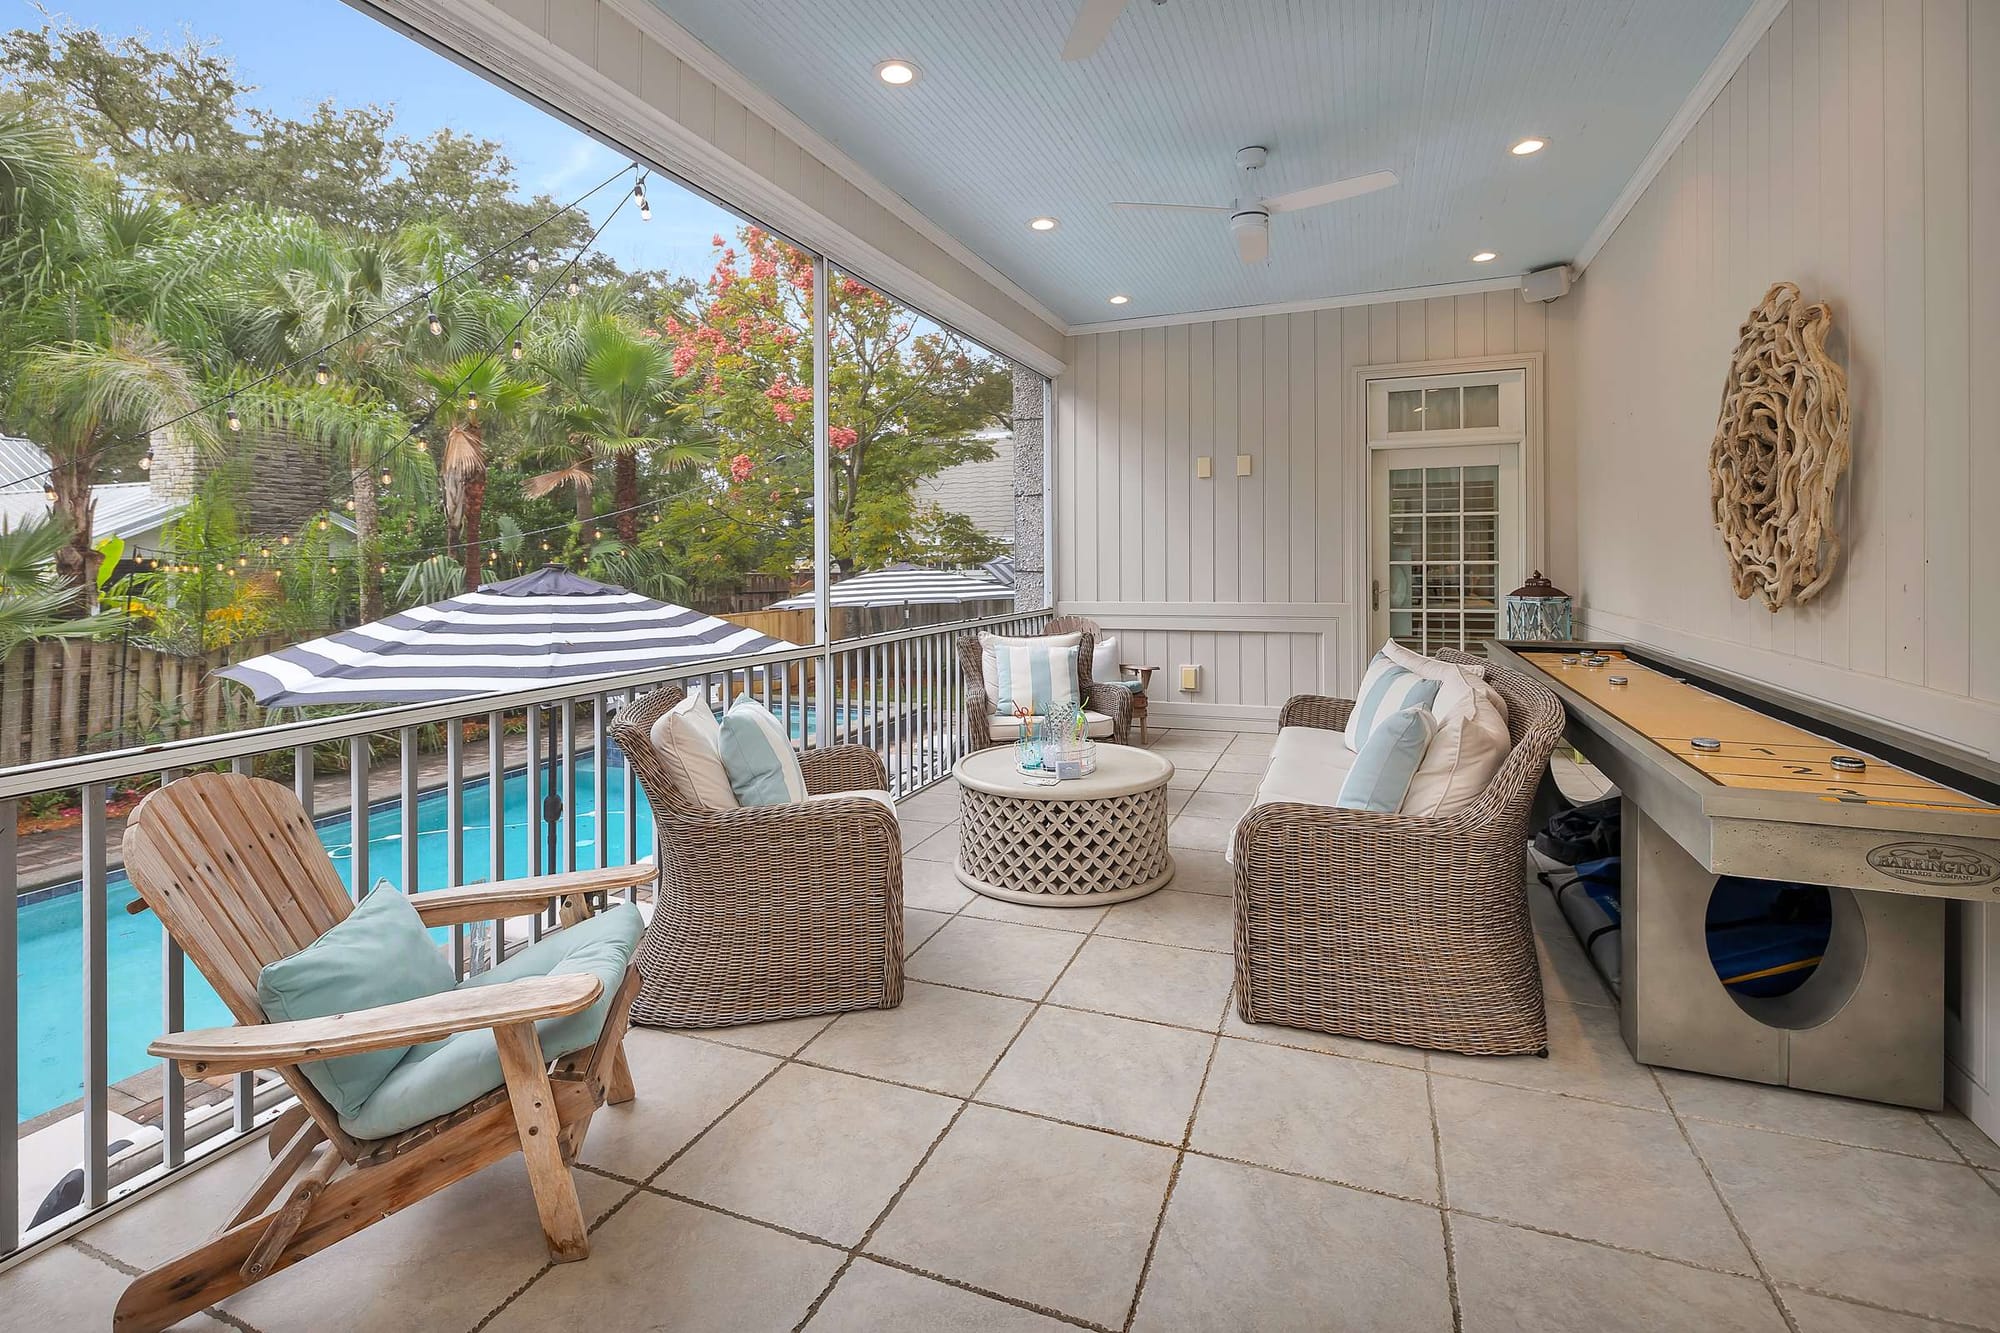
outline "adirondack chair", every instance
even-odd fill
[[[207,1242],[132,1280],[117,1306],[113,1328],[131,1333],[162,1329],[518,1151],[522,1153],[551,1257],[560,1262],[587,1257],[585,1226],[569,1168],[597,1107],[635,1095],[621,1044],[640,974],[628,967],[593,1045],[547,1063],[536,1023],[581,1012],[599,1001],[606,983],[587,973],[525,977],[322,1018],[268,1023],[257,999],[261,968],[305,947],[347,916],[353,905],[301,804],[283,785],[232,774],[196,774],[148,795],[133,814],[124,838],[126,872],[149,907],[234,1013],[240,1026],[169,1034],[148,1048],[198,1079],[272,1068],[299,1100],[278,1118],[268,1138],[271,1167]],[[492,1030],[505,1084],[454,1110],[394,1135],[362,1141],[344,1131],[334,1109],[299,1069],[300,1062],[416,1045],[479,1029]],[[589,916],[591,898],[651,880],[653,867],[641,864],[427,892],[411,899],[426,926],[466,923],[545,909],[553,898],[567,927]]]

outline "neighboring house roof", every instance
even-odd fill
[[[916,484],[916,495],[920,500],[936,503],[946,510],[966,515],[982,532],[999,540],[1012,541],[1015,527],[1013,438],[1011,432],[996,427],[980,431],[975,437],[995,448],[996,456],[989,461],[960,463]]]
[[[0,434],[0,494],[27,492],[39,496],[45,484],[49,461],[46,454],[30,440]]]

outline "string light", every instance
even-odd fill
[[[577,278],[572,277],[568,280],[566,289],[569,295],[575,295],[579,293],[580,289],[580,283]]]
[[[45,484],[43,491],[46,500],[52,505],[57,501],[58,497],[55,487],[51,484]]]
[[[150,449],[140,459],[138,465],[142,471],[150,471],[153,465],[153,455]]]
[[[479,407],[478,396],[476,392],[469,392],[467,398],[466,407],[469,412],[477,412]]]
[[[541,263],[538,256],[531,252],[526,257],[525,264],[527,271],[531,274],[539,273],[541,267]]]
[[[432,309],[427,312],[427,324],[429,332],[434,336],[441,336],[444,331],[443,324],[436,311]]]
[[[350,497],[344,503],[344,508],[349,512],[353,512],[356,507],[354,499]]]
[[[329,520],[323,516],[317,520],[317,526],[318,530],[323,532],[328,530],[330,525]]]
[[[522,341],[518,338],[513,341],[511,346],[510,353],[513,360],[518,361],[522,360],[524,356],[524,346]]]
[[[235,408],[233,401],[233,394],[231,394],[229,403],[226,409],[225,417],[227,428],[232,432],[241,432],[241,420]]]
[[[380,484],[384,487],[389,487],[392,483],[392,474],[386,467],[381,473],[379,478]]]
[[[280,536],[280,546],[290,546],[293,540],[288,533]]]
[[[645,178],[642,173],[635,182],[633,189],[633,198],[639,206],[641,221],[650,221],[652,216],[649,202],[645,190]]]
[[[418,437],[413,440],[413,445],[416,451],[420,454],[427,454],[429,449],[429,445],[427,440],[421,437]]]
[[[331,378],[331,371],[328,363],[322,360],[316,366],[314,376],[316,383],[322,386],[328,385]]]

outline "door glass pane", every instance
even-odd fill
[[[1463,390],[1462,425],[1466,428],[1496,428],[1500,425],[1499,410],[1499,386],[1495,384],[1465,386]]]
[[[1451,607],[1461,604],[1461,572],[1456,564],[1430,564],[1425,567],[1423,582],[1425,605],[1429,607]]]
[[[1498,465],[1468,467],[1463,470],[1464,482],[1464,509],[1468,512],[1497,512],[1498,500]]]
[[[1388,431],[1393,432],[1407,432],[1423,430],[1423,392],[1419,390],[1391,391],[1388,395]]]
[[[1460,557],[1460,518],[1456,515],[1434,515],[1425,517],[1425,558],[1430,561],[1457,561]]]
[[[1470,561],[1493,561],[1497,559],[1496,548],[1496,532],[1497,516],[1473,514],[1464,517],[1464,549],[1463,558]]]
[[[1456,513],[1460,508],[1460,469],[1455,467],[1425,469],[1424,506],[1429,512]]]
[[[1391,514],[1417,514],[1423,510],[1423,470],[1414,468],[1390,470],[1389,479],[1389,501]]]
[[[1390,566],[1390,605],[1392,609],[1418,606],[1419,582],[1422,567],[1404,564]]]
[[[1390,619],[1390,635],[1397,643],[1414,650],[1421,650],[1421,645],[1417,630],[1415,613],[1406,611],[1391,612]]]
[[[1387,585],[1389,601],[1380,604],[1389,621],[1390,637],[1430,654],[1444,648],[1476,650],[1481,640],[1496,636],[1502,597],[1499,551],[1501,465],[1497,464],[1389,469],[1391,512],[1387,537],[1389,562],[1379,575]],[[1432,420],[1426,407],[1427,430]]]
[[[1389,542],[1390,546],[1389,558],[1393,561],[1407,561],[1421,558],[1421,537],[1422,519],[1417,517],[1393,517],[1390,522]]]
[[[1464,573],[1464,598],[1467,607],[1494,608],[1497,604],[1497,570],[1494,566],[1466,565]]]
[[[1427,390],[1424,394],[1424,419],[1422,429],[1429,431],[1450,430],[1460,428],[1460,392],[1457,387]]]

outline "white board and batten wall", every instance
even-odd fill
[[[1164,667],[1151,689],[1153,718],[1181,726],[1274,726],[1280,706],[1293,694],[1349,691],[1366,652],[1365,447],[1360,398],[1363,368],[1524,364],[1545,380],[1551,372],[1547,308],[1506,289],[1424,299],[1126,329],[1071,337],[1057,391],[1055,510],[1058,606],[1091,617],[1120,638],[1122,659]],[[1552,523],[1545,537],[1545,558],[1555,572],[1567,566],[1566,524]],[[1568,465],[1549,452],[1544,497],[1568,493]],[[1177,691],[1176,669],[1185,663],[1201,667],[1200,688],[1192,697]],[[1196,478],[1196,459],[1213,459],[1212,478]],[[1238,454],[1251,457],[1251,476],[1236,476]]]
[[[2000,180],[2000,4],[1990,0],[1795,0],[1781,12],[1591,264],[1573,295],[1551,307],[1551,335],[1575,441],[1577,592],[1591,633],[1647,643],[1887,719],[1989,757],[2000,756]],[[1832,307],[1853,408],[1854,466],[1840,497],[1841,571],[1821,599],[1775,614],[1730,595],[1721,544],[1709,524],[1706,454],[1736,328],[1770,283],[1782,278]],[[1953,1100],[2000,1138],[2000,905],[1971,905],[1955,914],[1956,966],[1949,1049]]]

